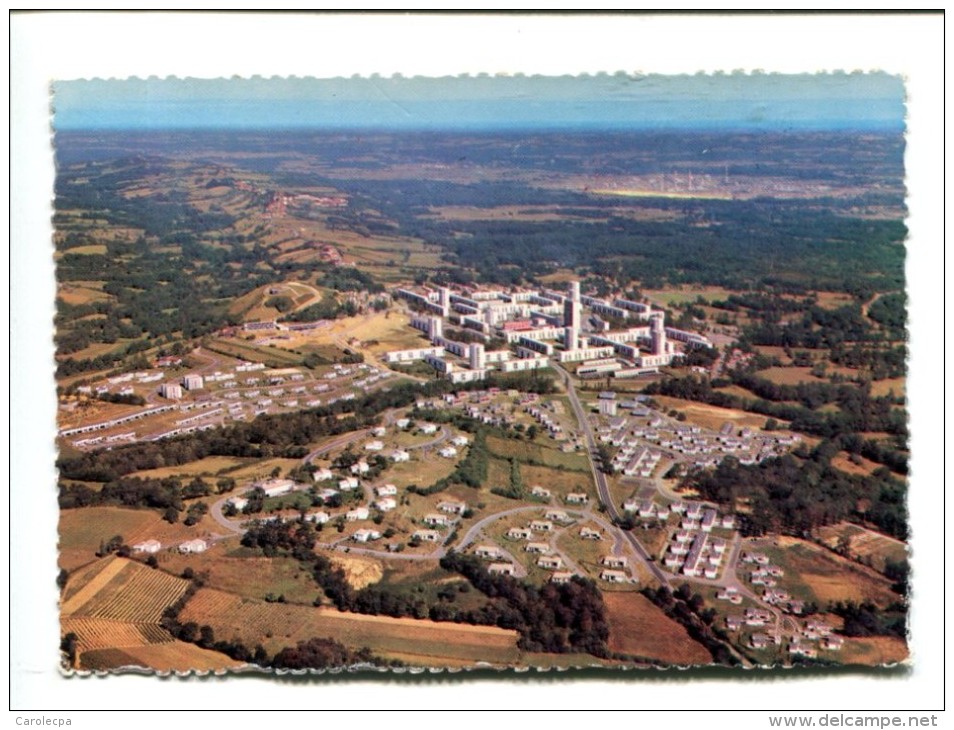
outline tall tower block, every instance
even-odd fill
[[[484,370],[486,363],[485,352],[484,345],[479,343],[472,343],[469,347],[469,362],[471,370]]]
[[[443,336],[443,331],[442,327],[443,321],[441,317],[433,316],[429,318],[428,334],[432,342]]]
[[[567,350],[575,350],[577,346],[582,320],[580,293],[580,284],[577,280],[570,283],[569,295],[564,301],[564,317],[565,335],[564,348]]]
[[[564,349],[567,351],[575,350],[577,346],[578,336],[576,328],[571,326],[564,327]]]
[[[656,312],[651,315],[651,329],[652,355],[662,355],[666,353],[666,338],[664,318],[666,316],[661,312]]]
[[[441,315],[447,318],[450,314],[450,290],[446,287],[440,287],[439,292],[439,305],[441,308]]]

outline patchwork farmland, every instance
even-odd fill
[[[233,134],[59,133],[56,222],[61,628],[64,662],[76,668],[340,668],[344,666],[477,667],[666,666],[892,662],[906,641],[908,432],[905,405],[904,188],[902,135],[843,131],[779,134],[610,131],[596,135],[523,131],[353,135],[252,130]]]
[[[101,560],[75,574],[65,587],[61,604],[61,630],[63,634],[75,636],[77,661],[81,668],[101,668],[102,660],[93,660],[89,665],[84,660],[85,653],[133,648],[174,642],[175,638],[158,624],[164,611],[184,595],[189,586],[189,582],[160,571],[146,567],[137,562],[112,556]]]

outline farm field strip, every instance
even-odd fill
[[[164,609],[183,595],[188,588],[189,582],[125,559],[114,558],[110,564],[91,579],[86,585],[63,604],[61,611],[63,616],[84,616],[92,618],[104,618],[129,622],[158,623]]]
[[[677,665],[704,664],[712,661],[709,651],[689,636],[684,627],[668,617],[656,606],[642,595],[631,593],[608,593],[604,595],[610,627],[609,646],[611,650],[657,660]]]
[[[61,605],[61,614],[70,615],[95,598],[96,594],[101,590],[126,567],[125,562],[114,558],[110,563],[101,569],[98,573]]]
[[[186,604],[181,620],[208,623],[221,635],[228,638],[234,635],[248,643],[260,643],[263,636],[282,637],[280,644],[288,645],[313,636],[329,636],[355,648],[367,646],[376,652],[455,658],[461,660],[506,662],[516,658],[516,632],[489,626],[475,626],[424,620],[339,612],[335,609],[268,603],[241,598],[212,589],[202,589]]]
[[[180,641],[173,641],[167,643],[91,651],[80,658],[84,669],[114,669],[120,667],[143,667],[157,671],[216,671],[241,667],[243,663],[232,659],[223,654]]]
[[[225,617],[244,601],[243,597],[214,589],[202,588],[191,598],[184,612],[191,615],[218,616]]]
[[[282,349],[266,346],[250,345],[232,340],[215,339],[208,347],[210,350],[251,362],[264,362],[275,361],[283,365],[299,365],[301,361],[301,356]]]
[[[74,632],[77,636],[80,651],[139,646],[150,644],[165,643],[174,641],[174,637],[155,623],[134,623],[97,618],[64,618],[61,623],[63,633]]]
[[[137,571],[115,596],[110,596],[101,604],[94,600],[82,608],[91,617],[115,619],[121,621],[155,623],[159,621],[165,608],[173,603],[185,593],[189,586],[189,582],[156,570],[144,568]]]
[[[227,469],[237,469],[253,460],[241,457],[210,456],[180,465],[163,467],[132,472],[129,476],[143,478],[156,478],[160,479],[172,476],[182,476],[186,477],[201,476],[214,476]]]

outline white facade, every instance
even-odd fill
[[[185,375],[182,381],[182,385],[188,390],[195,390],[203,388],[204,382],[202,376],[193,374]]]
[[[370,529],[360,529],[353,534],[352,539],[357,542],[367,542],[379,539],[381,537],[381,533],[376,530]]]
[[[185,554],[203,553],[208,549],[208,545],[205,540],[197,539],[192,540],[181,543],[178,547],[178,552]]]
[[[183,396],[183,389],[181,385],[172,383],[165,383],[160,386],[160,395],[165,398],[170,399],[181,399]]]
[[[347,521],[354,521],[365,520],[369,518],[370,512],[367,507],[359,507],[346,512],[345,516]]]
[[[469,363],[471,370],[483,370],[486,366],[486,356],[483,344],[477,343],[471,343],[469,350]]]
[[[146,553],[153,554],[157,553],[161,548],[161,542],[151,539],[133,545],[133,550]]]
[[[546,357],[536,357],[534,358],[524,358],[506,361],[499,364],[501,372],[515,372],[540,369],[549,367],[549,359]]]
[[[444,348],[439,346],[431,346],[433,347],[418,348],[403,350],[391,351],[386,354],[386,362],[391,363],[413,362],[414,361],[424,359],[428,354],[439,358],[445,356]]]
[[[268,498],[282,495],[293,491],[295,484],[294,480],[286,479],[271,479],[255,484],[254,486],[262,488]]]

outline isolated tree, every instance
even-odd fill
[[[76,662],[77,654],[78,636],[73,632],[69,632],[61,638],[60,650],[64,653],[68,667],[73,668]]]

